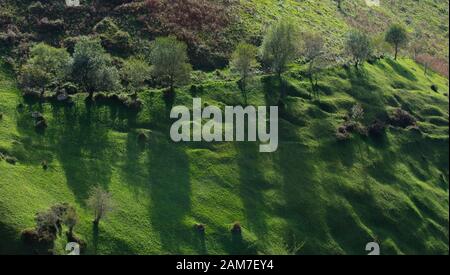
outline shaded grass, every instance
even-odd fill
[[[0,121],[0,149],[20,159],[15,166],[0,160],[0,233],[5,237],[0,240],[0,253],[31,253],[19,240],[19,231],[33,226],[34,214],[58,202],[68,202],[77,207],[81,221],[74,231],[88,243],[88,254],[365,254],[365,243],[375,240],[380,241],[383,254],[448,254],[448,125],[436,122],[437,118],[448,121],[447,80],[433,74],[425,77],[421,68],[409,60],[392,61],[383,60],[372,65],[366,64],[363,71],[347,70],[338,67],[324,72],[319,80],[320,97],[315,99],[308,96],[308,82],[294,69],[284,77],[287,92],[286,107],[280,118],[280,147],[276,153],[260,154],[256,143],[173,144],[167,136],[171,122],[167,115],[170,108],[163,102],[161,90],[144,91],[140,96],[145,103],[144,109],[135,116],[116,106],[86,105],[83,95],[77,96],[74,107],[55,106],[48,103],[24,104],[22,111],[16,107],[22,101],[11,74],[5,71],[0,72],[0,111],[4,113],[4,119]],[[333,134],[351,107],[360,102],[366,111],[365,123],[385,117],[394,106],[407,109],[417,117],[421,134],[414,130],[389,128],[381,140],[354,136],[348,141],[338,143]],[[102,185],[113,194],[116,209],[97,229],[92,226],[92,216],[85,204],[88,190],[92,185]],[[233,81],[211,81],[200,96],[203,102],[214,105],[241,104],[243,98]],[[279,99],[280,85],[273,77],[257,76],[249,91],[249,103],[255,105],[276,104]],[[43,133],[35,132],[31,116],[32,111],[42,111],[50,127]],[[192,105],[192,97],[187,87],[179,90],[173,104]],[[231,234],[231,228],[236,221],[242,223],[242,235]],[[193,228],[196,223],[206,224],[206,231],[204,235]],[[405,90],[393,89],[393,81],[405,82]],[[56,253],[63,253],[64,239],[55,243]],[[139,132],[146,132],[147,142],[138,142]],[[39,163],[48,160],[49,169],[44,171]],[[430,84],[438,85],[440,93],[431,92]],[[290,251],[299,244],[303,244],[299,251]],[[399,73],[395,66],[403,68]]]

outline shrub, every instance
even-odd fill
[[[431,88],[434,92],[438,92],[438,86],[436,84],[432,84],[431,87]]]
[[[390,120],[390,124],[394,126],[405,128],[409,126],[413,126],[416,125],[416,119],[408,112],[402,109],[396,109],[391,116],[389,120]]]
[[[335,136],[336,134],[336,138],[340,141],[342,141],[350,139],[351,135],[350,133],[345,126],[340,126],[337,130]]]
[[[241,234],[242,230],[241,224],[239,222],[235,222],[233,225],[232,229],[231,230],[232,233],[235,234]]]
[[[39,242],[40,238],[39,239],[39,235],[35,229],[26,229],[22,231],[21,236],[22,241],[29,245],[35,244]]]
[[[206,228],[204,224],[197,224],[196,223],[195,228],[198,232],[202,234],[205,233]]]
[[[385,123],[380,120],[377,120],[371,124],[368,129],[368,132],[371,137],[379,138],[379,137],[383,136],[386,127]]]

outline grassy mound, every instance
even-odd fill
[[[0,253],[33,253],[20,241],[20,231],[33,226],[35,212],[47,209],[55,203],[68,202],[76,207],[81,217],[75,233],[87,241],[87,254],[293,254],[365,254],[365,243],[375,240],[381,243],[382,254],[448,254],[448,177],[449,173],[448,80],[437,75],[425,76],[422,68],[409,60],[394,61],[382,60],[357,72],[352,68],[334,68],[322,73],[318,85],[320,98],[312,98],[309,85],[301,67],[293,67],[285,76],[288,97],[280,121],[280,146],[276,153],[260,154],[256,143],[193,143],[175,144],[169,140],[170,121],[167,116],[171,106],[164,102],[161,91],[153,90],[140,94],[145,107],[138,115],[112,104],[85,105],[84,95],[78,95],[72,107],[48,103],[24,102],[12,76],[3,66],[0,77],[0,153],[17,159],[16,165],[0,160]],[[416,118],[418,128],[388,128],[380,139],[353,134],[347,141],[337,141],[335,133],[354,103],[361,103],[366,112],[364,124],[368,125],[376,119],[386,119],[397,107],[406,110]],[[197,95],[207,104],[220,106],[244,103],[235,81],[225,73],[198,73],[195,77],[201,92]],[[87,192],[92,185],[102,185],[113,194],[117,210],[94,231],[91,216],[86,207]],[[278,101],[279,82],[269,76],[259,76],[254,79],[249,92],[249,103],[255,105],[273,104]],[[44,131],[36,132],[31,115],[33,111],[42,112],[49,127]],[[179,89],[173,104],[192,104],[191,87]],[[55,244],[54,251],[62,254],[66,239],[60,237]],[[242,234],[232,234],[231,229],[237,220],[242,225]],[[205,234],[200,234],[195,224],[205,224]],[[144,142],[139,138],[142,131],[149,138]],[[41,167],[43,160],[49,165],[47,171]],[[437,93],[430,88],[433,84],[439,89]]]

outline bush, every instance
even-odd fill
[[[342,141],[350,139],[351,136],[350,133],[345,126],[340,126],[337,130],[335,136],[336,134],[336,138],[340,141]]]
[[[438,91],[438,86],[436,84],[432,84],[431,87],[432,90],[437,93]]]
[[[233,234],[241,234],[242,230],[242,228],[239,222],[237,222],[235,223],[234,224],[232,228],[231,231]]]
[[[385,131],[386,126],[385,123],[379,120],[377,120],[371,124],[368,129],[368,132],[371,137],[373,137],[377,138],[382,137]]]
[[[203,224],[197,224],[196,223],[195,228],[199,233],[204,234],[206,229],[205,225]]]
[[[39,242],[39,235],[35,229],[26,229],[22,231],[21,236],[22,241],[29,245],[35,244]]]
[[[416,120],[411,114],[404,110],[400,109],[396,109],[393,113],[389,120],[390,120],[390,124],[397,127],[405,128],[407,127],[416,125]]]

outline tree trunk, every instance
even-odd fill
[[[395,45],[395,58],[393,59],[397,60],[398,52],[398,45]]]

